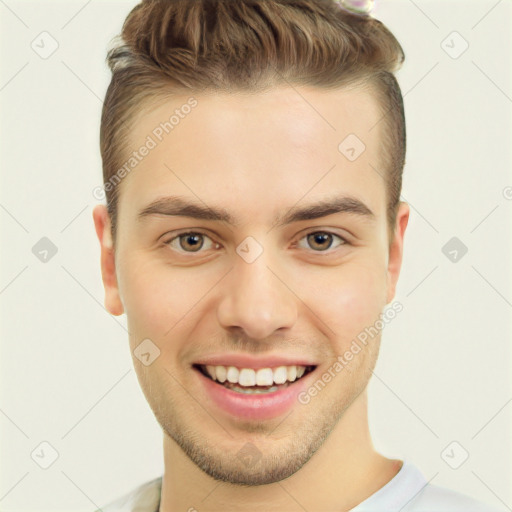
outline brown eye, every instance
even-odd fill
[[[186,232],[178,235],[164,243],[180,253],[194,253],[199,251],[204,248],[209,249],[213,247],[213,241],[205,234],[198,232]]]
[[[309,246],[315,252],[322,252],[332,248],[333,242],[335,238],[339,239],[341,242],[335,247],[349,243],[340,236],[333,233],[328,232],[324,231],[317,231],[308,234],[300,240],[306,239]]]
[[[189,249],[195,252],[200,250],[204,243],[203,236],[204,235],[191,233],[189,234],[181,235],[178,237],[180,241],[180,247],[188,252]]]

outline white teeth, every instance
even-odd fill
[[[231,383],[238,383],[239,374],[239,370],[235,367],[231,366],[227,368],[227,380]]]
[[[288,381],[293,382],[304,375],[306,368],[305,366],[281,366],[273,368],[263,368],[259,369],[243,368],[239,369],[233,366],[220,366],[207,365],[203,367],[211,378],[222,383],[226,382],[226,380],[230,383],[246,387],[259,386],[271,386],[274,384],[283,384]]]
[[[239,374],[238,383],[242,386],[252,386],[256,385],[256,374],[254,370],[245,368],[240,370]]]
[[[280,366],[274,370],[273,375],[274,382],[277,384],[283,384],[287,379],[287,368],[284,366]]]
[[[256,384],[260,386],[271,386],[273,383],[273,373],[271,368],[262,368],[264,369],[259,369],[256,373]]]
[[[216,375],[215,372],[215,367],[210,365],[207,365],[206,368],[207,373],[208,373],[214,380]]]
[[[213,368],[215,368],[216,377],[217,380],[222,383],[226,381],[227,377],[227,371],[225,367],[223,366],[218,366]]]

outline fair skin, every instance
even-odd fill
[[[392,239],[388,238],[385,189],[381,176],[370,167],[380,168],[379,129],[369,130],[382,116],[373,97],[367,92],[282,86],[257,94],[196,94],[198,106],[121,181],[116,246],[113,251],[109,217],[103,204],[95,207],[93,216],[100,245],[106,309],[114,315],[127,314],[131,353],[147,337],[160,349],[160,356],[148,366],[133,358],[139,382],[164,434],[164,469],[160,512],[198,511],[348,511],[390,481],[401,468],[401,461],[386,459],[373,448],[368,426],[366,388],[379,353],[380,334],[373,339],[307,405],[296,400],[290,409],[269,419],[253,419],[226,412],[210,399],[194,364],[202,358],[227,353],[257,357],[282,356],[315,362],[315,371],[302,377],[312,384],[347,350],[359,333],[376,322],[384,307],[393,300],[402,261],[404,235],[409,216],[409,205],[401,202]],[[153,200],[172,195],[228,212],[237,222],[231,225],[224,221],[158,214],[136,217]],[[275,219],[295,209],[340,196],[356,197],[373,212],[373,217],[346,211],[278,226]],[[190,96],[163,100],[138,120],[132,130],[131,146],[137,149],[151,132]],[[363,141],[367,149],[352,163],[337,148],[350,132]],[[250,264],[235,251],[246,237],[253,237],[263,248],[262,254]],[[260,457],[255,464],[244,463],[237,454],[249,442]],[[306,235],[320,232],[333,234],[324,240]],[[190,230],[198,239],[176,236]]]

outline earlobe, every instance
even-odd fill
[[[387,296],[386,304],[389,304],[395,296],[396,288],[402,264],[403,255],[404,239],[405,232],[407,227],[410,213],[409,205],[401,200],[397,214],[394,237],[390,246],[387,274],[388,279]]]
[[[111,232],[111,224],[107,209],[104,205],[97,205],[93,211],[93,216],[96,233],[100,242],[101,252],[101,270],[103,283],[105,291],[105,308],[112,314],[117,316],[124,313],[123,305],[121,301],[116,273],[115,256]]]

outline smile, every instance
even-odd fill
[[[233,366],[196,364],[192,366],[196,372],[211,403],[232,417],[259,420],[269,419],[282,415],[294,406],[301,407],[296,395],[308,387],[312,372],[316,369],[316,365],[293,365],[259,368],[240,368]]]
[[[199,369],[204,375],[221,384],[227,388],[237,392],[248,393],[267,393],[279,390],[300,379],[314,368],[313,366],[299,366],[295,365],[256,369],[248,368],[238,368],[234,366],[227,366],[199,365]]]

